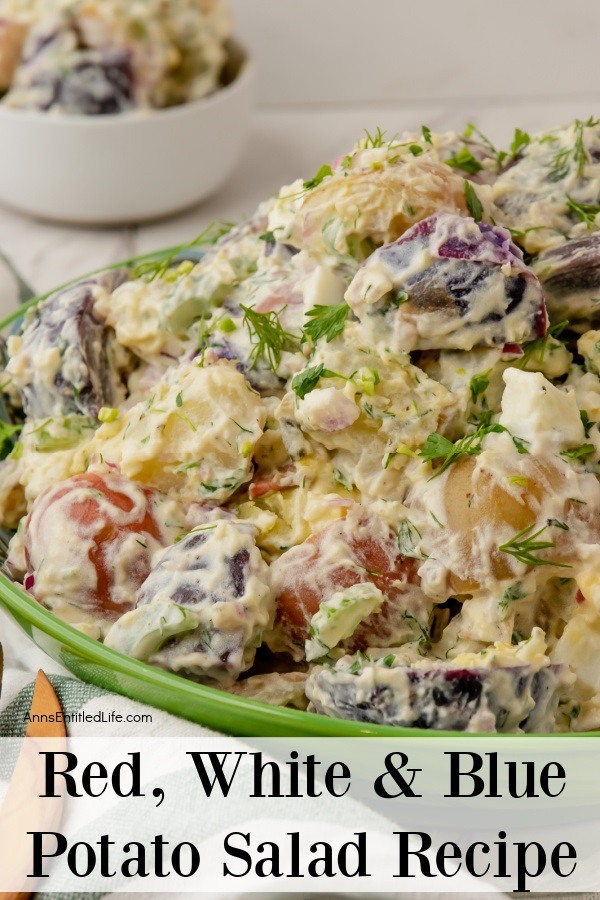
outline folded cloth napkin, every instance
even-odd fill
[[[4,668],[0,698],[0,737],[22,736],[27,728],[26,716],[30,709],[36,673],[41,668],[49,676],[65,713],[79,715],[69,722],[68,733],[72,736],[107,736],[107,729],[115,736],[144,736],[193,737],[215,735],[214,731],[83,682],[72,675],[38,648],[12,621],[0,607],[0,641],[4,655]],[[4,256],[0,255],[0,319],[31,297],[33,292]],[[364,893],[328,894],[350,900],[361,898],[415,898],[420,895],[405,893],[368,894]],[[257,895],[230,892],[196,895],[209,900],[236,900]],[[165,895],[119,892],[118,897],[128,900],[147,900]],[[96,898],[97,894],[64,894],[64,900]],[[452,899],[456,894],[427,894],[431,900]],[[284,900],[289,894],[261,894],[267,900]],[[63,900],[59,894],[39,895],[37,900]],[[485,900],[509,895],[479,893],[473,895]],[[581,900],[600,900],[600,894],[577,894]],[[188,900],[196,894],[170,894],[178,900]],[[301,895],[308,900],[326,895],[306,893]],[[121,721],[115,723],[113,713],[121,714]],[[560,900],[560,895],[537,895],[550,897]],[[113,718],[109,726],[105,721]]]

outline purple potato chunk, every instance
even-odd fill
[[[397,351],[456,349],[469,350],[476,346],[503,346],[508,343],[517,344],[543,336],[549,326],[542,289],[536,275],[523,263],[522,254],[505,229],[451,214],[439,213],[421,221],[396,241],[377,249],[360,268],[346,294],[346,300],[368,331]]]
[[[11,96],[16,106],[32,106],[45,111],[57,107],[68,114],[93,115],[116,114],[133,108],[135,104],[135,82],[131,52],[123,47],[88,48],[82,45],[78,29],[67,12],[63,17],[47,22],[32,31],[25,45],[22,64],[17,73]]]
[[[588,234],[543,252],[538,257],[532,266],[543,287],[549,314],[552,320],[556,322],[566,319],[572,322],[582,321],[588,323],[597,323],[600,319],[600,232]]]
[[[127,271],[122,269],[109,271],[56,292],[35,309],[22,334],[19,365],[28,368],[29,382],[19,386],[24,409],[27,416],[38,419],[55,415],[80,414],[96,418],[101,407],[115,405],[123,399],[124,391],[116,357],[118,348],[112,330],[107,328],[94,314],[95,292],[100,289],[110,292],[127,280]],[[58,371],[40,365],[40,360],[58,349],[60,356]]]
[[[73,114],[92,115],[106,115],[119,113],[134,108],[134,79],[131,54],[123,48],[108,48],[103,50],[85,51],[71,70],[56,75],[54,81],[54,95],[52,105],[58,105],[66,112]]]
[[[357,672],[356,663],[348,668],[317,667],[310,673],[306,690],[314,711],[335,718],[354,720],[375,724],[438,730],[516,732],[553,732],[561,693],[569,683],[566,666],[550,666],[538,670],[526,665],[497,668],[453,668],[447,664],[426,668],[419,666],[395,666],[388,668],[380,663],[364,663]]]
[[[269,584],[268,568],[255,544],[253,529],[240,522],[224,519],[200,527],[161,553],[154,568],[139,590],[137,607],[159,601],[171,601],[194,612],[200,619],[196,631],[169,640],[150,660],[155,664],[198,680],[230,683],[252,665],[256,649],[260,644],[263,631],[272,621],[274,605]]]

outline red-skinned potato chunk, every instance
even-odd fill
[[[114,619],[134,605],[136,591],[149,574],[152,553],[164,544],[155,512],[158,497],[155,491],[117,475],[82,474],[77,475],[46,490],[37,498],[26,519],[24,533],[25,557],[30,575],[26,584],[39,602],[53,609],[69,605],[93,614],[101,619]]]
[[[389,526],[378,517],[359,507],[350,512],[347,518],[333,523],[301,544],[285,552],[271,567],[272,584],[276,599],[276,636],[296,659],[302,658],[312,616],[318,611],[321,603],[329,600],[334,593],[361,583],[373,583],[386,598],[380,610],[369,615],[340,646],[350,652],[360,649],[391,646],[420,638],[427,626],[432,603],[421,591],[417,571],[419,562],[399,553],[397,536]]]

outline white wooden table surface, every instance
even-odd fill
[[[460,130],[466,121],[473,120],[495,141],[509,142],[515,125],[533,131],[599,112],[599,108],[587,99],[520,103],[476,99],[467,101],[379,107],[367,104],[350,107],[321,106],[296,106],[287,110],[272,108],[259,109],[243,160],[227,186],[206,203],[175,218],[134,228],[91,229],[60,226],[33,220],[0,206],[0,250],[9,256],[28,282],[41,292],[95,268],[139,253],[191,240],[214,218],[237,220],[251,213],[259,201],[299,175],[309,177],[324,163],[347,151],[366,128],[370,130],[379,126],[392,133],[426,124],[437,130],[448,128]],[[6,308],[6,300],[0,296],[0,315]]]

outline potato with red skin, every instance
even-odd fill
[[[150,573],[152,553],[166,544],[156,515],[159,496],[156,492],[116,474],[80,474],[45,490],[35,501],[25,521],[24,532],[25,561],[30,574],[26,582],[32,593],[41,604],[56,610],[59,615],[66,604],[105,620],[113,620],[134,606],[136,591]]]
[[[389,526],[378,517],[356,506],[346,518],[331,524],[299,545],[285,552],[271,567],[272,584],[276,599],[276,622],[275,643],[279,638],[295,659],[302,659],[312,616],[318,611],[321,603],[328,601],[335,592],[362,583],[373,583],[386,598],[380,610],[369,615],[340,646],[348,652],[374,647],[392,646],[420,638],[427,626],[433,602],[421,592],[417,571],[419,564],[417,560],[403,556],[399,551],[397,537]]]

